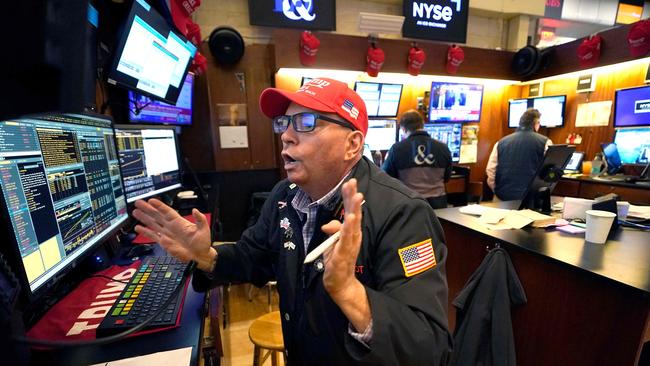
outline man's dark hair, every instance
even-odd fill
[[[424,126],[424,121],[422,115],[417,111],[412,109],[403,113],[399,121],[400,127],[404,128],[407,132],[412,133],[423,128]]]
[[[519,126],[519,127],[524,128],[533,128],[535,123],[535,120],[541,118],[541,114],[538,109],[528,108],[522,115],[520,119]]]

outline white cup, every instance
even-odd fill
[[[623,201],[617,201],[617,210],[618,216],[620,220],[625,220],[627,217],[629,210],[630,206],[629,202]]]
[[[616,218],[616,214],[607,211],[595,210],[586,210],[586,241],[597,244],[603,244],[605,243],[614,219]]]

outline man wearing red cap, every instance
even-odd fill
[[[136,226],[136,231],[156,239],[171,254],[185,261],[195,260],[200,270],[194,274],[193,285],[199,291],[231,281],[245,281],[260,285],[277,278],[285,350],[289,365],[353,365],[366,363],[392,365],[444,365],[451,346],[451,338],[447,326],[446,248],[441,227],[427,201],[384,173],[369,160],[361,158],[368,121],[365,105],[361,98],[344,83],[332,79],[315,78],[293,93],[271,88],[265,90],[259,99],[262,112],[273,120],[274,131],[280,134],[283,146],[282,155],[288,178],[274,187],[256,224],[246,230],[237,244],[212,247],[209,228],[204,216],[194,209],[197,224],[191,223],[157,200],[138,201],[133,214],[143,225]],[[338,230],[340,234],[339,242],[313,262],[304,263],[306,255]]]

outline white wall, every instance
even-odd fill
[[[217,26],[231,26],[241,33],[247,44],[260,43],[269,43],[271,36],[271,28],[249,25],[248,0],[203,0],[200,7],[194,15],[194,21],[201,26],[202,36],[206,39]],[[339,0],[336,4],[336,33],[350,35],[366,36],[367,34],[357,32],[359,12],[365,12],[395,15],[402,15],[402,2],[393,0],[362,1],[358,0]],[[470,15],[468,23],[467,45],[473,47],[497,49],[495,48],[505,49],[507,38],[507,20],[496,17]],[[401,38],[401,35],[388,36],[380,34],[380,38]]]

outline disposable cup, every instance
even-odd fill
[[[605,243],[614,219],[616,218],[616,214],[607,211],[595,210],[586,210],[586,234],[585,238],[587,242],[598,244],[603,244]]]

